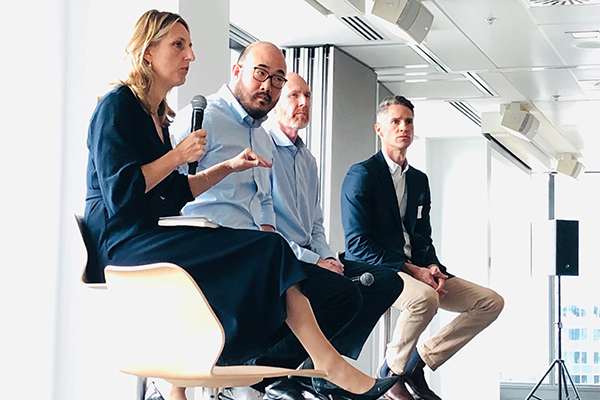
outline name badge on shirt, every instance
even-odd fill
[[[421,219],[422,218],[422,214],[423,206],[421,205],[419,205],[417,209],[417,219]]]

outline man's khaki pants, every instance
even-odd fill
[[[404,290],[392,306],[402,311],[398,319],[392,339],[386,349],[386,360],[393,373],[402,374],[420,336],[437,312],[438,308],[454,312],[460,313],[455,319],[445,326],[434,336],[425,341],[418,351],[423,361],[434,371],[465,345],[474,337],[494,321],[503,309],[504,301],[502,297],[492,290],[454,276],[446,280],[444,288],[448,293],[441,298],[433,288],[403,272],[398,272],[404,282]]]

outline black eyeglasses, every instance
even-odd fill
[[[266,69],[259,67],[253,67],[253,75],[252,75],[254,79],[260,82],[264,82],[270,78],[271,80],[271,85],[275,88],[279,89],[283,88],[287,81],[287,79],[280,75],[270,75]]]

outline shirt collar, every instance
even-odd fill
[[[300,136],[297,137],[296,143],[293,143],[285,133],[281,129],[278,124],[275,120],[270,124],[268,131],[274,142],[276,146],[285,147],[296,147],[298,150],[306,146]]]
[[[266,116],[259,119],[255,119],[248,115],[246,111],[235,97],[232,92],[228,85],[223,85],[218,92],[218,94],[226,103],[232,111],[237,118],[240,123],[243,123],[249,127],[254,128],[258,128],[267,118]]]
[[[405,167],[403,168],[398,164],[389,158],[389,157],[383,150],[382,153],[387,164],[391,174],[394,175],[394,174],[398,168],[402,168],[400,172],[400,176],[404,175],[408,169],[409,165],[407,160],[406,158]]]

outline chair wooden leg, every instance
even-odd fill
[[[147,378],[143,377],[137,377],[136,394],[136,400],[145,400],[145,395],[147,387]]]

